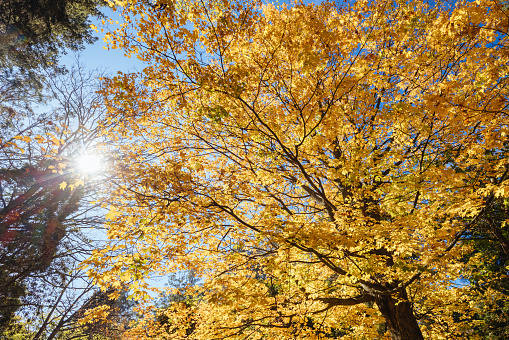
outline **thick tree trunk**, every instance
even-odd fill
[[[399,299],[386,295],[380,295],[376,297],[376,303],[385,320],[392,340],[424,340],[423,336],[416,319],[410,302],[408,302],[406,291],[402,291],[399,295]]]

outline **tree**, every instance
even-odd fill
[[[35,99],[40,99],[40,94],[46,73],[61,73],[65,69],[58,63],[59,55],[67,50],[77,51],[83,48],[84,44],[91,43],[97,39],[93,36],[89,20],[90,16],[99,17],[103,16],[99,8],[107,3],[101,0],[80,0],[76,1],[60,0],[5,0],[0,3],[0,112],[4,116],[4,109],[10,111],[8,103],[16,103],[16,107],[20,108],[22,102],[29,103]]]
[[[470,231],[471,237],[468,241],[472,246],[472,252],[464,257],[468,265],[463,277],[469,278],[472,298],[475,303],[476,310],[472,317],[476,334],[485,339],[505,339],[509,334],[508,321],[509,315],[509,306],[508,302],[509,290],[509,279],[507,275],[507,268],[509,257],[508,227],[506,221],[508,215],[508,200],[497,197],[489,206],[484,214]]]
[[[84,221],[91,223],[95,218],[83,218],[90,205],[83,204],[90,192],[82,187],[72,190],[68,188],[78,187],[79,175],[70,173],[71,164],[64,170],[67,157],[76,149],[90,142],[94,132],[86,129],[94,128],[93,123],[97,117],[89,114],[96,112],[96,108],[82,106],[89,104],[75,99],[84,99],[83,92],[89,85],[82,83],[73,89],[77,80],[84,80],[84,73],[71,72],[75,79],[69,78],[65,85],[54,86],[68,70],[57,64],[61,54],[83,48],[84,44],[95,41],[89,21],[90,16],[102,16],[99,8],[107,3],[100,0],[81,0],[77,1],[55,0],[9,0],[0,2],[0,235],[0,331],[11,324],[16,311],[23,307],[38,308],[44,305],[50,297],[51,285],[66,284],[59,281],[72,276],[68,271],[69,259],[85,253],[82,230],[77,230],[75,224]],[[34,104],[41,104],[48,99],[61,106],[52,112],[36,113],[32,111]],[[39,290],[42,281],[46,283],[44,294]],[[71,186],[66,189],[67,181]]]
[[[43,271],[48,268],[61,241],[67,231],[61,226],[65,219],[70,220],[78,209],[77,200],[83,196],[81,191],[62,191],[60,187],[64,176],[59,176],[54,173],[62,170],[55,155],[68,148],[53,138],[66,129],[59,130],[59,123],[53,123],[52,119],[61,119],[64,124],[69,122],[70,116],[40,115],[32,113],[33,105],[42,103],[52,89],[48,88],[43,95],[42,89],[67,71],[58,64],[59,55],[67,50],[78,51],[86,43],[95,42],[89,20],[90,16],[102,16],[98,8],[106,3],[99,0],[66,1],[62,0],[9,0],[0,2],[0,151],[2,155],[0,162],[0,238],[0,292],[1,301],[0,324],[7,322],[19,306],[18,298],[26,294],[21,281],[35,271]]]
[[[64,283],[58,292],[53,304],[46,309],[46,313],[25,318],[18,316],[12,320],[10,327],[3,328],[0,333],[0,339],[33,340],[70,340],[77,339],[112,340],[121,339],[133,316],[132,308],[135,303],[126,299],[126,292],[121,292],[118,298],[110,298],[110,294],[114,294],[113,290],[103,291],[94,288],[90,281],[78,280],[86,277],[82,271],[76,270],[72,275],[68,275],[69,281]],[[90,317],[98,311],[98,307],[103,311],[107,311],[107,315],[100,319]]]
[[[168,288],[159,295],[154,304],[150,304],[146,306],[141,305],[138,313],[141,317],[136,320],[124,334],[124,338],[131,339],[174,339],[181,332],[188,335],[197,327],[193,322],[186,328],[181,327],[185,324],[188,324],[189,318],[193,318],[194,306],[200,301],[200,296],[195,294],[194,288],[200,282],[192,271],[170,275],[166,286]],[[183,316],[176,316],[175,311],[185,311]]]
[[[100,226],[103,220],[91,211],[100,205],[91,201],[100,199],[96,194],[99,181],[87,179],[76,167],[76,159],[89,144],[99,142],[97,135],[97,123],[102,112],[96,105],[99,97],[95,92],[97,84],[96,73],[86,72],[79,63],[68,75],[62,75],[47,82],[47,90],[53,99],[54,106],[49,112],[41,110],[40,114],[13,121],[10,127],[1,133],[0,156],[0,331],[10,324],[16,312],[24,312],[34,315],[45,313],[47,305],[54,306],[60,295],[69,290],[60,288],[78,285],[75,281],[85,282],[76,276],[76,271],[71,269],[89,254],[95,243],[90,240],[90,233],[85,229]]]
[[[116,167],[121,178],[115,182],[108,219],[110,246],[95,252],[88,261],[91,275],[102,285],[119,285],[135,280],[131,287],[140,298],[146,295],[144,278],[150,274],[193,270],[203,279],[202,298],[191,315],[181,309],[181,338],[317,339],[343,328],[349,331],[343,338],[377,338],[408,339],[467,337],[473,327],[470,316],[474,311],[468,285],[460,284],[466,265],[463,256],[472,252],[471,236],[499,199],[508,198],[507,126],[508,118],[508,10],[496,1],[482,1],[445,3],[365,1],[311,5],[294,4],[278,6],[253,1],[211,2],[187,2],[181,8],[166,2],[133,1],[123,8],[126,24],[108,37],[113,47],[119,46],[150,64],[142,73],[119,75],[106,81],[104,93],[110,116],[104,125],[110,137],[112,151],[119,155]],[[191,322],[196,326],[190,334],[185,333]]]

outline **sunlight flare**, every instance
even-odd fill
[[[87,154],[80,155],[77,160],[77,167],[79,170],[81,172],[88,175],[97,174],[103,167],[103,162],[102,158],[98,155],[92,154]]]

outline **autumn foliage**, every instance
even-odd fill
[[[365,1],[338,3],[274,5],[255,1],[120,1],[126,23],[107,37],[112,48],[122,48],[149,64],[142,72],[118,75],[106,81],[104,94],[110,117],[103,124],[117,158],[118,180],[114,183],[109,214],[109,245],[89,258],[90,274],[102,285],[129,285],[137,297],[147,296],[145,277],[191,269],[203,279],[190,303],[178,302],[165,311],[166,325],[149,318],[130,331],[131,338],[206,339],[226,338],[239,339],[383,339],[464,338],[471,333],[476,313],[469,285],[464,280],[478,257],[472,255],[472,235],[489,209],[509,198],[508,130],[508,9],[495,0],[424,3],[420,1]],[[488,289],[485,294],[495,300],[501,293]],[[496,226],[505,226],[507,215],[501,214]]]

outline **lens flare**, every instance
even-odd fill
[[[77,168],[83,173],[89,175],[96,174],[101,170],[103,166],[103,162],[101,157],[97,155],[89,154],[85,154],[80,156],[79,156],[77,160]]]

